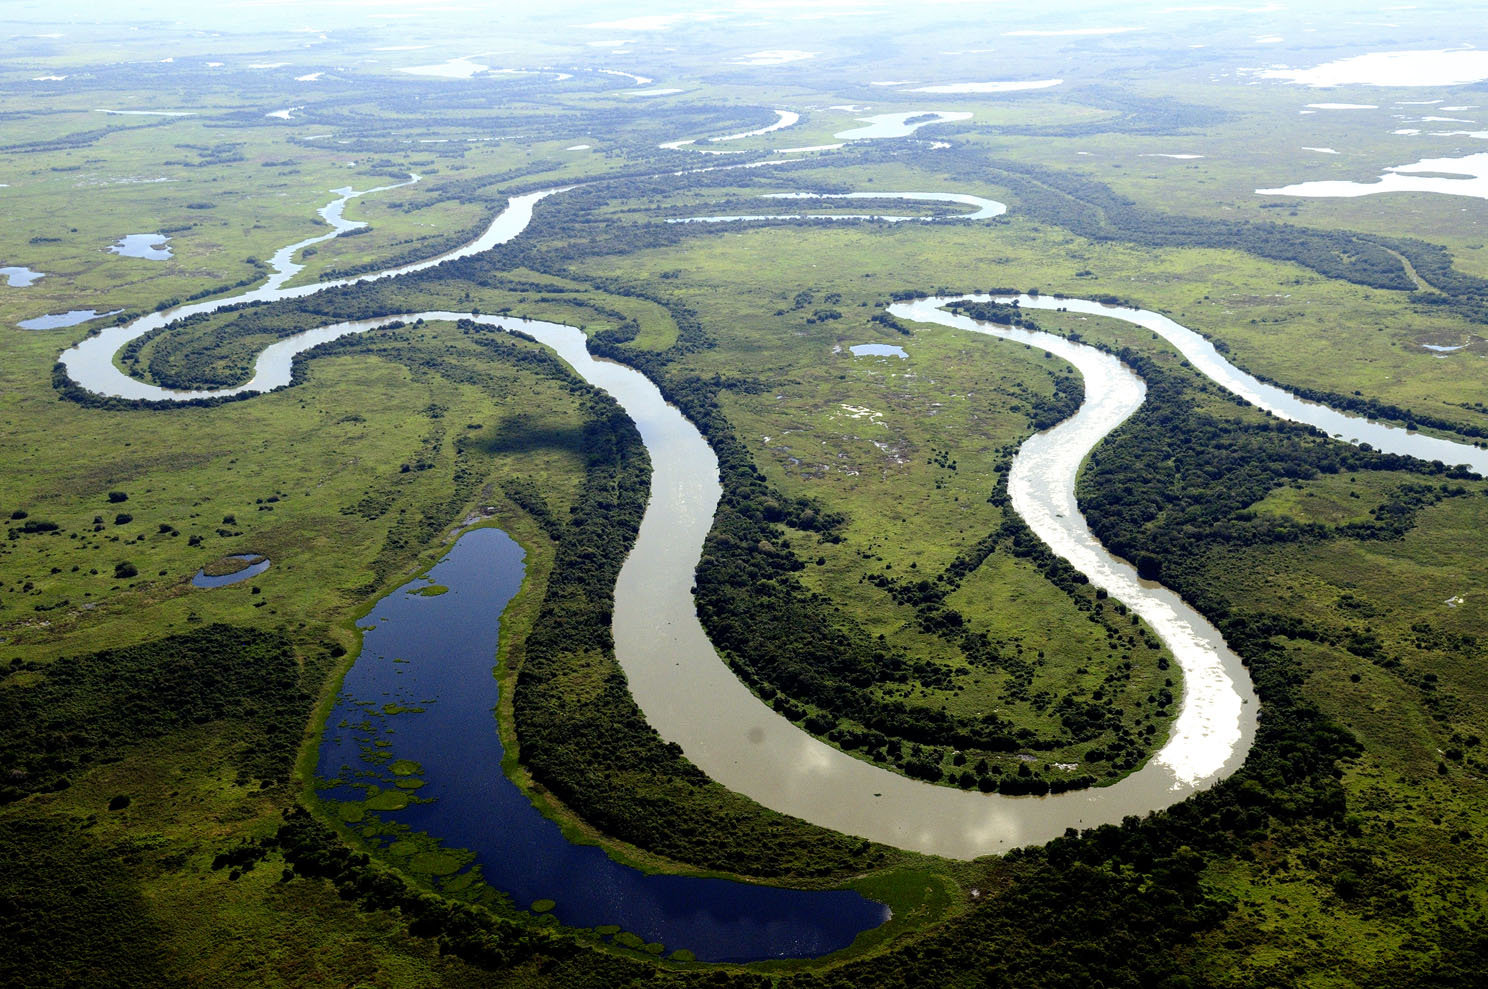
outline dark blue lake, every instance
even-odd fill
[[[392,760],[413,760],[424,785],[411,791],[419,801],[382,816],[440,839],[445,847],[472,850],[486,882],[524,908],[542,898],[557,902],[552,914],[565,925],[589,928],[612,924],[672,951],[687,948],[703,961],[741,961],[822,955],[848,946],[858,934],[887,920],[888,908],[850,891],[803,891],[724,880],[652,875],[614,862],[599,847],[572,844],[501,771],[503,752],[493,717],[499,690],[492,674],[501,612],[520,586],[524,573],[522,549],[502,531],[486,528],[467,532],[429,575],[388,594],[360,624],[368,631],[323,735],[316,772],[323,779],[344,781],[322,795],[331,800],[361,800],[365,793],[354,784],[375,780],[385,791],[393,787]],[[424,596],[420,589],[441,587],[448,591]]]

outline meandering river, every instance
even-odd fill
[[[1108,554],[1090,534],[1072,495],[1075,476],[1087,452],[1140,405],[1145,389],[1140,379],[1107,353],[1052,335],[977,323],[939,308],[951,299],[919,300],[890,307],[897,316],[1009,341],[988,345],[989,361],[999,346],[1022,344],[1049,351],[1074,364],[1085,377],[1086,401],[1074,417],[1026,441],[1013,462],[1009,479],[1013,506],[1051,547],[1147,620],[1174,653],[1185,674],[1183,701],[1169,740],[1140,770],[1113,786],[1039,798],[988,795],[924,783],[873,766],[815,739],[759,701],[726,667],[701,629],[690,596],[693,573],[720,494],[716,457],[696,429],[638,371],[590,357],[582,331],[558,324],[448,312],[407,313],[320,328],[277,343],[262,354],[249,384],[219,392],[172,392],[128,378],[111,358],[124,343],[172,319],[242,301],[299,297],[322,289],[324,285],[290,289],[269,286],[236,298],[175,310],[106,331],[61,355],[69,376],[97,393],[158,400],[266,390],[288,383],[292,356],[324,340],[377,328],[394,320],[472,318],[489,325],[520,329],[550,347],[584,379],[609,392],[636,422],[654,465],[651,496],[635,547],[621,570],[615,593],[615,653],[649,722],[713,779],[768,806],[830,828],[919,851],[966,858],[1050,839],[1070,827],[1090,827],[1170,805],[1238,768],[1253,736],[1256,706],[1244,669],[1208,623],[1161,586],[1139,580],[1130,566]],[[489,248],[522,232],[536,203],[556,189],[515,198],[478,240],[438,258],[328,285],[350,284],[417,270]],[[1190,362],[1223,385],[1232,369],[1215,351],[1212,360]],[[1447,462],[1471,462],[1480,450],[1439,440],[1453,451]],[[1158,315],[1101,308],[1100,313],[1139,322]],[[1026,304],[1070,308],[1099,304],[1052,298]],[[1179,349],[1196,346],[1173,333]]]
[[[973,301],[1017,302],[1023,308],[1066,311],[1118,320],[1155,332],[1173,345],[1194,368],[1227,390],[1281,419],[1311,425],[1334,437],[1355,444],[1367,444],[1377,450],[1455,466],[1466,465],[1479,474],[1488,474],[1488,451],[1463,442],[1445,439],[1339,412],[1323,404],[1302,399],[1280,387],[1266,383],[1235,367],[1205,337],[1164,315],[1152,311],[1071,298],[1020,295],[1016,296],[966,296]]]

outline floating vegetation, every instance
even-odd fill
[[[380,791],[368,797],[363,803],[368,810],[381,811],[398,811],[407,807],[411,802],[410,796],[402,791],[395,789],[393,790]]]

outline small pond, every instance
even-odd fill
[[[192,585],[199,588],[213,588],[231,585],[250,579],[266,571],[270,566],[271,560],[256,554],[237,554],[229,558],[234,560],[243,561],[248,565],[231,573],[215,576],[207,575],[204,568],[197,571],[192,580]]]
[[[102,312],[92,309],[80,309],[57,314],[49,314],[22,321],[17,324],[19,328],[30,330],[42,330],[69,327],[98,318],[115,315],[123,310]]]
[[[864,126],[835,133],[834,138],[840,140],[868,140],[904,137],[929,124],[970,120],[974,114],[964,111],[910,111],[889,113],[857,118]]]
[[[13,266],[0,267],[0,277],[4,278],[8,287],[27,287],[46,276],[41,272],[35,271],[27,267]]]
[[[470,883],[463,873],[453,871],[458,849],[471,851],[485,881],[523,909],[542,899],[555,902],[551,912],[565,925],[590,928],[612,925],[672,951],[687,948],[703,961],[737,961],[818,956],[848,946],[858,933],[885,922],[888,909],[851,891],[804,891],[724,880],[647,874],[611,860],[599,847],[572,844],[502,771],[503,750],[494,717],[500,691],[492,672],[501,615],[523,580],[523,550],[502,531],[484,527],[466,533],[426,578],[417,579],[385,596],[361,623],[365,638],[322,736],[317,769],[328,805],[356,827],[404,826],[443,841],[442,851],[411,835],[389,843],[390,854],[406,849],[411,870],[427,865],[437,883],[456,889]]]
[[[124,257],[152,260],[166,260],[172,258],[172,251],[168,245],[169,237],[161,234],[131,234],[125,236],[117,243],[109,247],[109,251]]]
[[[907,358],[907,352],[901,347],[896,345],[878,344],[871,343],[854,345],[848,348],[854,356],[871,356]]]

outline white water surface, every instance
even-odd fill
[[[789,49],[774,49],[758,51],[731,59],[728,64],[747,66],[772,66],[786,64],[810,59],[822,53],[819,52]]]
[[[1465,157],[1423,159],[1411,164],[1390,167],[1374,181],[1322,180],[1298,183],[1277,188],[1257,189],[1256,194],[1327,198],[1351,198],[1388,193],[1420,192],[1488,199],[1488,153],[1476,153]],[[1418,132],[1396,130],[1397,134]]]
[[[480,55],[472,55],[453,58],[441,63],[400,68],[396,70],[403,73],[436,78],[456,80],[468,80],[491,69],[489,65],[474,61]]]
[[[69,327],[100,318],[117,314],[123,310],[102,312],[92,309],[79,309],[61,313],[48,314],[21,321],[17,325],[20,329],[31,330],[45,330]]]
[[[924,86],[907,90],[910,92],[940,94],[1002,93],[1046,89],[1063,84],[1063,79],[1044,79],[1046,80],[969,82]]]
[[[771,133],[794,125],[800,121],[800,114],[792,111],[778,109],[774,111],[777,115],[777,120],[773,123],[761,128],[744,132],[708,138],[710,142],[726,142],[739,140]]]
[[[24,266],[6,266],[0,268],[0,278],[4,278],[7,287],[28,287],[46,276],[43,272],[36,271]]]
[[[702,139],[698,138],[680,139],[661,143],[657,147],[667,150],[674,150],[698,143],[701,139],[711,143],[720,143],[736,141],[771,133],[794,125],[800,121],[800,114],[792,111],[776,109],[777,121],[758,129]],[[631,95],[641,95],[636,92]]]
[[[107,249],[112,253],[125,257],[149,260],[169,260],[173,255],[173,251],[168,245],[171,238],[160,234],[130,234],[123,237],[116,243]]]
[[[598,69],[599,73],[617,76],[631,79],[636,86],[643,86],[652,83],[654,79],[632,73],[619,70],[605,69]]]
[[[896,345],[870,343],[851,345],[847,348],[854,356],[896,357],[902,359],[907,359],[908,355],[904,348]]]
[[[967,111],[938,111],[914,110],[906,112],[890,113],[857,118],[864,126],[836,133],[833,138],[846,141],[896,138],[909,136],[922,127],[933,124],[971,119],[973,114]],[[912,118],[929,116],[934,118],[908,123]]]
[[[1308,69],[1283,68],[1262,70],[1259,74],[1262,78],[1277,79],[1318,88],[1348,85],[1366,85],[1386,87],[1410,87],[1466,85],[1488,80],[1488,52],[1474,49],[1452,49],[1448,50],[1416,50],[1369,53],[1324,63]]]

